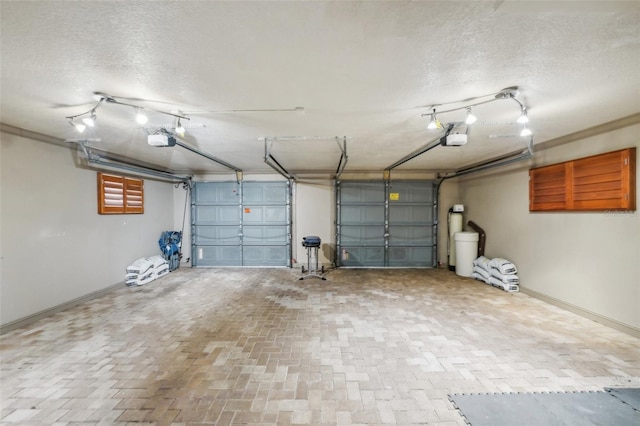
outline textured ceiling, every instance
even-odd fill
[[[429,105],[441,103],[440,110],[464,105],[455,101],[491,94],[510,86],[519,86],[518,98],[528,109],[535,144],[640,112],[640,2],[423,1],[339,2],[4,2],[0,2],[1,24],[1,122],[63,139],[80,137],[64,118],[87,111],[95,104],[93,92],[104,92],[124,102],[164,111],[182,111],[190,118],[184,142],[249,172],[272,171],[264,162],[264,138],[294,136],[301,140],[269,141],[271,152],[289,171],[336,171],[340,152],[333,138],[347,136],[349,160],[346,171],[379,171],[438,137],[442,132],[427,130]],[[449,170],[524,148],[526,142],[519,136],[518,105],[510,100],[501,100],[474,108],[479,121],[473,126],[466,147],[439,147],[398,167],[402,170]],[[180,171],[224,172],[224,168],[179,147],[157,149],[147,144],[145,131],[132,120],[134,109],[106,103],[98,109],[96,127],[86,130],[82,137],[101,139],[93,145],[109,152]],[[149,129],[176,124],[171,116],[150,113]],[[439,115],[442,122],[464,120],[464,112]],[[304,113],[291,111],[303,106]]]

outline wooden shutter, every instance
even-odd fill
[[[567,205],[566,170],[565,164],[554,165],[530,170],[530,179],[529,183],[530,189],[530,211],[559,210],[564,210]]]
[[[636,187],[635,183],[636,169],[636,148],[630,148],[621,150],[538,168],[530,170],[529,194],[530,198],[530,211],[591,211],[614,210],[632,211],[636,209]]]
[[[139,179],[124,178],[125,197],[124,210],[125,213],[136,214],[142,214],[144,211],[144,206],[143,181]]]
[[[134,179],[120,176],[98,173],[98,214],[140,214],[144,213],[144,182],[140,179]]]
[[[573,161],[572,180],[573,210],[601,210],[606,209],[635,210],[635,190],[630,190],[630,182],[635,180],[635,162],[631,168],[631,150],[627,149]],[[635,160],[635,149],[632,158]],[[633,175],[629,174],[633,168]]]

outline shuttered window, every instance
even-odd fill
[[[566,173],[565,163],[530,170],[530,211],[553,210],[566,210],[567,202]]]
[[[636,148],[626,149],[534,169],[530,169],[530,211],[592,211],[613,210],[632,211],[636,209]]]
[[[135,179],[127,177],[98,173],[98,214],[140,214],[144,213],[144,181],[140,179]]]

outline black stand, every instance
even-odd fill
[[[303,274],[307,274],[301,276],[298,280],[303,280],[306,278],[312,278],[310,277],[318,278],[322,280],[326,280],[327,279],[323,276],[324,272],[324,265],[319,270],[318,265],[318,250],[320,246],[321,240],[317,237],[305,237],[303,239],[302,246],[306,248],[307,252],[307,266],[306,271],[304,265],[301,269]]]

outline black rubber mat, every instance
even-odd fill
[[[449,398],[469,424],[473,426],[519,426],[523,425],[534,426],[636,426],[640,425],[640,412],[637,408],[639,389],[607,389],[607,392],[529,393],[486,394],[470,394],[450,395]]]

